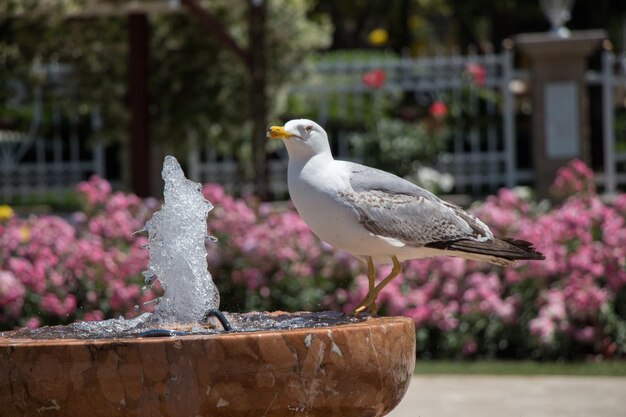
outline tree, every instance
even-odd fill
[[[350,49],[370,47],[367,36],[373,29],[380,28],[388,32],[389,37],[383,46],[398,52],[410,51],[414,55],[425,53],[431,54],[443,49],[459,49],[463,51],[471,46],[481,52],[488,52],[491,48],[498,49],[504,39],[519,33],[547,31],[549,23],[542,14],[538,0],[401,0],[392,2],[385,0],[315,0],[314,13],[330,16],[334,27],[332,49]],[[572,30],[594,29],[603,28],[609,31],[611,39],[618,40],[622,38],[623,19],[626,12],[626,3],[622,0],[576,0],[572,12],[572,18],[568,26]],[[617,44],[623,50],[626,46]]]
[[[184,151],[187,139],[193,136],[223,152],[234,154],[245,168],[251,166],[251,141],[250,98],[251,78],[245,64],[215,36],[208,36],[206,30],[181,8],[178,12],[150,16],[150,118],[152,137],[170,151]],[[52,8],[49,2],[20,2],[13,0],[0,0],[0,10],[4,11],[0,20],[0,56],[4,66],[3,77],[24,77],[35,58],[45,62],[53,60],[72,65],[72,81],[77,96],[67,100],[67,106],[74,106],[84,113],[97,106],[101,111],[104,129],[98,135],[105,140],[123,143],[127,141],[128,114],[126,105],[128,48],[126,20],[117,16],[80,18],[80,0],[56,0]],[[323,17],[312,21],[306,17],[311,3],[306,0],[267,0],[266,50],[268,111],[271,117],[276,114],[282,85],[298,76],[298,66],[312,50],[325,47],[329,41],[330,26]],[[196,2],[219,21],[233,40],[243,49],[248,48],[247,17],[248,3],[243,1],[204,0]],[[254,171],[248,170],[246,174],[253,179]]]

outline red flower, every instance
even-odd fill
[[[437,119],[441,119],[445,117],[448,113],[448,109],[445,103],[441,101],[437,100],[438,101],[433,102],[429,108],[429,114],[433,117]]]
[[[371,71],[365,72],[362,76],[362,82],[365,86],[376,89],[382,87],[384,83],[386,78],[385,73],[382,69],[376,69]]]
[[[475,85],[480,86],[484,86],[486,78],[486,74],[487,72],[485,68],[481,65],[476,63],[467,63],[465,69],[465,71],[471,76],[473,81]]]

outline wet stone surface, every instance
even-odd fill
[[[160,322],[157,317],[150,313],[146,313],[133,319],[114,319],[90,322],[78,322],[65,326],[47,326],[34,329],[24,328],[14,331],[0,332],[0,338],[47,340],[48,339],[91,339],[132,338],[139,337],[146,332],[157,329],[173,330],[172,335],[182,336],[187,335],[217,334],[225,332],[216,319],[212,319],[206,324],[185,325]],[[232,331],[228,333],[263,331],[274,331],[324,327],[357,323],[367,319],[362,317],[358,318],[338,312],[301,312],[291,313],[279,312],[224,313],[225,318],[231,323]],[[161,335],[167,336],[165,332]]]

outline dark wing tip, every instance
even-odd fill
[[[445,250],[449,250],[491,256],[509,261],[526,260],[544,260],[546,256],[535,250],[531,242],[517,239],[506,239],[494,238],[493,240],[481,241],[477,241],[468,239],[434,242],[427,244],[424,246]]]
[[[545,256],[540,252],[535,249],[532,243],[524,240],[518,239],[502,238],[502,240],[520,249],[531,257],[525,259],[545,260]]]

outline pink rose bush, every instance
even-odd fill
[[[415,320],[419,357],[569,359],[591,357],[626,357],[626,194],[619,195],[609,204],[598,197],[593,186],[593,172],[576,160],[560,171],[552,189],[562,202],[551,208],[538,204],[519,191],[502,189],[472,210],[494,229],[494,234],[528,240],[547,256],[544,262],[522,262],[505,269],[481,263],[445,257],[405,262],[403,273],[382,291],[379,301],[381,314],[407,316]],[[83,210],[66,219],[56,216],[32,216],[22,219],[6,209],[0,219],[0,326],[5,329],[21,326],[33,326],[136,315],[154,304],[143,305],[158,296],[158,289],[146,288],[141,275],[147,264],[144,236],[130,237],[160,205],[154,199],[142,200],[133,195],[113,192],[107,182],[94,178],[77,186],[85,205]],[[220,290],[224,311],[272,310],[351,310],[367,292],[366,267],[344,252],[337,251],[317,239],[289,204],[259,202],[251,198],[233,198],[218,185],[206,184],[202,192],[216,206],[209,216],[208,233],[217,237],[218,242],[207,242],[209,269]],[[381,266],[378,272],[380,279],[389,272],[389,267]]]
[[[68,219],[52,215],[21,217],[14,215],[0,219],[0,328],[6,329],[21,326],[34,327],[43,324],[58,324],[81,320],[91,320],[122,315],[131,317],[148,309],[142,303],[155,297],[151,289],[142,289],[141,271],[147,266],[147,252],[141,247],[147,242],[144,237],[131,237],[132,232],[139,230],[156,206],[156,201],[143,201],[135,196],[121,193],[112,193],[109,183],[94,176],[89,180],[78,185],[77,190],[84,203],[84,211],[74,214]]]
[[[568,166],[560,168],[551,189],[552,194],[558,198],[565,199],[575,195],[579,197],[585,195],[590,197],[595,195],[596,191],[593,172],[582,160],[573,160]]]
[[[515,358],[572,358],[588,355],[625,356],[626,350],[626,194],[619,195],[612,204],[605,203],[594,193],[592,173],[579,161],[575,161],[560,171],[553,188],[564,202],[550,210],[544,210],[510,190],[503,189],[474,209],[475,214],[489,224],[496,235],[514,237],[530,241],[547,257],[545,261],[525,261],[504,269],[476,262],[447,258],[408,261],[405,265],[404,272],[383,291],[380,299],[386,314],[411,316],[416,323],[418,338],[418,354],[437,357],[460,357],[473,356]],[[348,300],[347,308],[354,306],[367,291],[367,279],[360,275]],[[381,279],[389,270],[385,269],[378,272]]]

